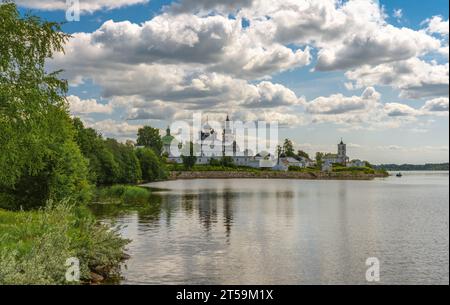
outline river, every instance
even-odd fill
[[[404,172],[402,179],[394,176],[367,181],[271,180],[246,179],[198,180],[180,180],[148,184],[154,190],[152,200],[159,203],[150,208],[131,208],[116,214],[103,207],[96,207],[95,212],[103,220],[121,225],[121,235],[132,240],[128,252],[132,256],[123,267],[123,284],[366,284],[366,259],[376,257],[380,264],[380,284],[449,284],[449,172]]]

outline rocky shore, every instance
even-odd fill
[[[379,173],[371,174],[348,172],[298,172],[290,171],[286,172],[278,171],[233,171],[172,171],[169,175],[169,180],[190,179],[231,179],[246,178],[269,179],[299,179],[322,180],[371,180],[375,178],[380,178],[388,176],[384,173]]]

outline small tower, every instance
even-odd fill
[[[228,115],[227,115],[224,126],[222,137],[222,152],[223,156],[230,156],[235,155],[235,151],[233,149],[233,143],[235,139],[234,140],[233,132],[232,128],[230,124],[230,119]]]
[[[346,151],[346,146],[341,137],[341,141],[338,145],[338,158],[341,163],[346,163],[347,158]]]

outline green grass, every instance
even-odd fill
[[[0,210],[0,284],[66,284],[65,275],[67,268],[65,264],[68,258],[75,257],[79,259],[80,263],[81,280],[86,282],[90,280],[90,270],[100,267],[108,276],[115,270],[123,257],[124,249],[128,241],[121,238],[116,231],[98,223],[87,208],[81,207],[76,207],[64,202],[56,205],[50,203],[47,207],[34,211],[22,211],[16,212]]]
[[[337,166],[333,166],[333,172],[338,172],[336,173],[344,172],[356,174],[360,173],[369,174],[375,174],[375,170],[371,168],[367,167],[351,167]]]
[[[98,193],[98,200],[102,202],[107,202],[121,204],[144,204],[149,202],[151,193],[149,189],[141,187],[136,186],[120,185],[116,185],[109,187],[101,188]]]
[[[289,166],[288,170],[291,171],[307,173],[316,173],[320,172],[320,169],[311,167],[306,167],[306,168],[295,166]]]

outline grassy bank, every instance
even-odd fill
[[[385,173],[378,173],[368,174],[361,172],[330,172],[312,171],[308,172],[294,171],[259,171],[257,172],[233,171],[174,171],[170,173],[169,178],[173,180],[184,179],[239,179],[243,178],[248,179],[252,178],[259,179],[305,179],[328,180],[369,180],[380,177],[386,177]]]
[[[201,165],[194,165],[191,169],[187,169],[181,165],[172,165],[168,168],[170,171],[170,179],[186,179],[209,178],[269,178],[280,179],[284,178],[289,179],[343,179],[366,180],[378,177],[387,177],[388,173],[383,170],[378,170],[368,167],[347,167],[334,165],[331,172],[324,172],[317,168],[306,168],[290,166],[288,171],[282,171],[264,170],[250,167],[238,166],[229,167],[223,166]]]
[[[124,256],[124,250],[128,241],[121,238],[118,233],[105,226],[99,224],[88,210],[82,207],[76,207],[64,202],[56,205],[50,204],[40,210],[15,212],[0,210],[0,284],[67,284],[65,276],[68,267],[65,265],[68,258],[75,257],[80,261],[80,276],[81,282],[73,282],[73,284],[87,283],[116,275],[118,271],[117,267]]]
[[[136,186],[124,185],[115,185],[113,186],[100,188],[97,193],[97,201],[101,203],[127,204],[145,204],[150,202],[151,193],[148,189]]]

